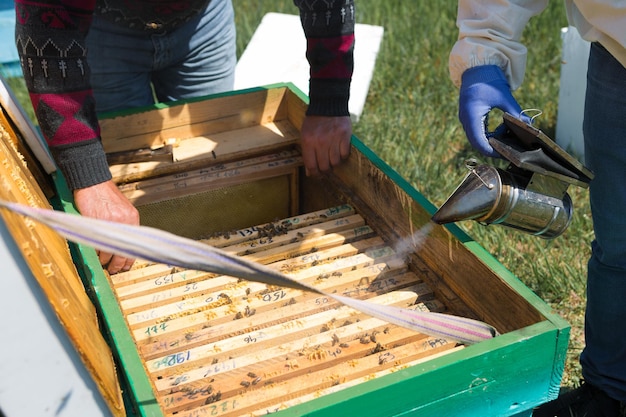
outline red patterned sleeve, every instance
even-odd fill
[[[23,73],[37,119],[42,132],[58,165],[65,177],[71,189],[82,188],[108,180],[111,176],[101,144],[98,120],[96,116],[95,103],[89,80],[90,73],[86,58],[85,37],[90,26],[96,0],[72,0],[44,1],[16,0],[16,43],[21,62]]]
[[[309,90],[310,104],[306,114],[312,115],[335,116],[344,116],[349,115],[348,106],[350,87],[354,64],[354,45],[355,9],[353,0],[330,1],[312,0],[294,0],[294,4],[299,7],[302,26],[307,39],[307,56],[310,66],[310,83]]]

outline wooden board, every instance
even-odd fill
[[[115,366],[111,352],[100,331],[95,309],[85,290],[72,260],[67,242],[50,229],[13,213],[2,210],[1,214],[25,259],[76,349],[99,389],[114,416],[126,416]],[[0,122],[0,199],[37,207],[52,208],[9,135],[10,127]]]
[[[0,108],[0,123],[3,127],[3,138],[6,142],[11,144],[27,166],[30,173],[35,179],[38,186],[48,199],[52,198],[55,194],[54,188],[51,180],[44,170],[44,166],[49,168],[49,162],[45,165],[40,164],[38,157],[40,157],[30,150],[30,145],[26,141],[26,137],[20,134],[14,128],[15,125],[12,121],[10,113],[6,112],[4,108]]]
[[[422,227],[430,230],[419,250],[412,254],[412,265],[414,269],[428,271],[424,278],[436,289],[442,300],[459,314],[489,322],[501,332],[511,331],[541,321],[545,317],[525,298],[519,295],[520,290],[535,298],[521,283],[513,287],[510,281],[495,279],[496,273],[505,274],[510,272],[496,263],[476,262],[476,254],[459,239],[460,234],[454,235],[447,230],[455,228],[454,224],[448,228],[434,225],[429,218],[436,209],[418,193],[407,194],[403,191],[410,188],[406,182],[382,163],[376,155],[355,150],[352,158],[333,172],[331,187],[340,189],[354,205],[365,211],[364,215],[376,220],[374,227],[383,235],[396,242],[415,235]],[[475,244],[474,248],[486,258],[491,256]],[[376,166],[372,161],[379,163],[387,172]],[[393,213],[384,217],[377,213]],[[493,317],[494,310],[500,312]],[[362,173],[357,177],[353,172]]]
[[[288,90],[286,88],[266,89],[258,88],[244,93],[227,94],[213,97],[209,104],[204,98],[178,102],[125,112],[102,115],[100,122],[104,148],[107,153],[154,147],[159,145],[171,138],[183,139],[210,135],[269,124],[275,121],[284,119],[285,106],[284,97]]]
[[[168,200],[195,193],[204,192],[233,185],[284,175],[295,174],[297,169],[302,165],[302,159],[296,151],[291,150],[271,154],[260,157],[226,163],[211,164],[207,167],[126,184],[119,187],[123,194],[135,205],[143,205]]]

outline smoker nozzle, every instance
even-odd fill
[[[474,220],[481,221],[490,216],[490,214],[497,205],[500,198],[502,186],[501,178],[497,171],[497,168],[486,165],[480,165],[471,170],[462,182],[446,201],[432,217],[432,219],[435,223],[442,224],[456,222],[464,220]]]

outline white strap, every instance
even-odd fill
[[[498,334],[495,328],[485,323],[471,319],[440,313],[415,311],[411,309],[380,305],[365,301],[323,292],[316,288],[294,280],[287,276],[264,265],[248,261],[201,242],[178,236],[162,230],[144,226],[136,226],[95,219],[64,212],[30,207],[0,200],[0,206],[32,218],[55,230],[68,240],[90,246],[96,249],[133,258],[137,258],[189,269],[221,274],[282,287],[286,287],[318,293],[331,298],[373,317],[431,336],[443,338],[469,344],[492,338]]]

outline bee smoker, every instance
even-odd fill
[[[442,224],[466,220],[474,220],[484,225],[499,224],[547,239],[552,239],[562,234],[570,224],[573,213],[572,201],[567,192],[569,185],[574,184],[586,189],[594,174],[561,148],[541,131],[505,112],[504,117],[505,133],[499,137],[491,137],[489,141],[491,145],[502,157],[510,162],[505,170],[488,165],[468,163],[469,172],[463,181],[432,217],[433,222]]]

